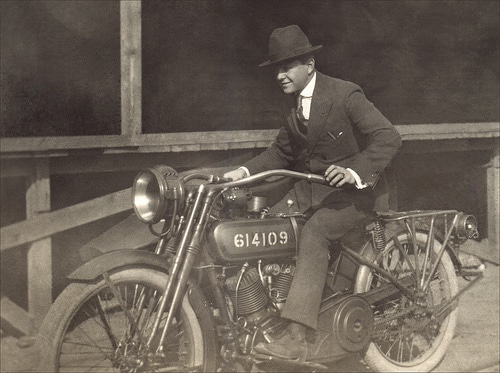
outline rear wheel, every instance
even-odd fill
[[[42,342],[43,371],[60,372],[111,372],[214,371],[216,345],[209,339],[213,330],[199,321],[207,318],[196,314],[186,295],[183,301],[179,314],[175,316],[161,349],[156,348],[160,337],[155,337],[148,347],[147,341],[156,318],[163,291],[168,279],[167,274],[152,270],[139,268],[120,271],[110,275],[109,281],[102,280],[95,284],[72,283],[57,298],[44,321],[39,334]],[[161,317],[159,335],[166,316],[166,311]],[[198,314],[207,310],[197,310]]]
[[[433,265],[438,259],[438,254],[442,246],[437,240],[433,241],[433,250],[426,256],[427,234],[416,232],[415,242],[408,233],[399,234],[388,243],[384,251],[379,254],[376,260],[377,264],[398,279],[403,279],[409,288],[418,294],[418,302],[413,302],[402,295],[374,307],[375,325],[373,336],[364,356],[368,365],[375,370],[383,372],[421,372],[430,371],[437,366],[444,356],[453,337],[457,321],[458,309],[455,303],[438,315],[435,311],[458,292],[458,286],[453,264],[448,253],[444,252],[434,275],[429,278]],[[358,294],[389,282],[363,265],[359,271],[355,290]]]

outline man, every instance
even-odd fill
[[[315,60],[312,53],[323,46],[312,46],[307,37],[296,24],[272,31],[269,43],[269,60],[259,65],[275,67],[277,81],[284,93],[291,95],[294,103],[286,125],[281,128],[273,144],[265,151],[235,170],[228,172],[224,175],[235,180],[269,169],[291,168],[310,173],[323,175],[330,185],[314,184],[304,180],[297,182],[284,198],[270,212],[286,211],[286,202],[290,199],[294,200],[296,208],[309,217],[301,232],[296,272],[281,316],[291,321],[283,336],[271,343],[256,345],[256,352],[288,359],[305,358],[307,328],[316,329],[320,303],[328,267],[329,245],[354,226],[369,211],[373,211],[376,199],[380,210],[388,210],[387,194],[385,182],[379,182],[383,172],[401,146],[400,136],[390,122],[366,99],[361,88],[354,84],[324,75],[315,69]]]

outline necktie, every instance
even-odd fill
[[[308,120],[306,120],[303,114],[302,97],[300,94],[298,97],[298,107],[296,113],[297,113],[297,117],[299,121],[299,129],[301,132],[306,133],[307,131],[307,124]]]
[[[300,121],[304,124],[307,124],[307,120],[305,118],[303,114],[303,109],[302,100],[303,96],[299,95],[298,97],[297,112],[297,116]]]

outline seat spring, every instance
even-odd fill
[[[384,229],[380,220],[376,220],[374,226],[375,224],[373,231],[373,235],[376,249],[380,251],[384,250],[384,249],[386,245],[386,241]]]

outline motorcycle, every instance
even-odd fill
[[[293,361],[256,354],[253,347],[258,343],[274,341],[286,328],[286,321],[280,317],[294,274],[299,238],[307,216],[294,211],[293,200],[288,203],[289,210],[274,214],[270,213],[264,191],[273,189],[280,178],[302,179],[314,183],[326,183],[322,176],[286,170],[272,170],[234,181],[201,171],[190,172],[180,175],[170,167],[162,165],[144,170],[137,175],[133,187],[133,206],[137,218],[146,224],[157,239],[155,244],[140,250],[124,249],[103,254],[85,263],[68,276],[71,282],[54,302],[40,329],[39,337],[43,354],[40,365],[42,371],[61,372],[192,372],[327,371],[336,360],[358,353],[373,370],[385,372],[430,371],[442,360],[453,337],[457,321],[459,297],[482,277],[482,271],[468,270],[460,264],[459,246],[468,239],[478,237],[477,222],[474,216],[453,210],[396,212],[383,214],[375,213],[332,244],[329,266],[316,331],[307,334],[307,355]],[[462,276],[470,282],[459,290],[457,276]]]

